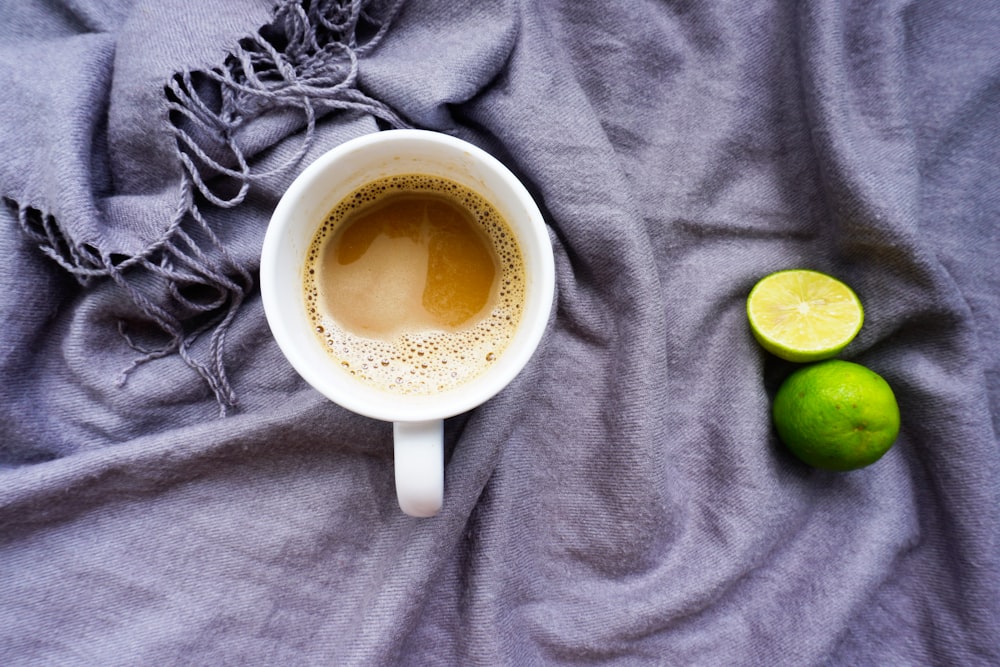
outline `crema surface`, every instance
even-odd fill
[[[446,390],[474,378],[497,359],[513,337],[523,309],[525,276],[522,254],[505,220],[485,198],[452,180],[427,175],[415,174],[382,178],[353,191],[333,209],[319,229],[309,249],[304,284],[307,305],[315,332],[345,372],[390,392],[423,393]]]

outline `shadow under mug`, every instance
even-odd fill
[[[277,204],[266,232],[261,255],[260,282],[264,310],[272,334],[293,368],[312,386],[330,400],[353,412],[375,419],[393,422],[395,483],[399,505],[406,514],[421,517],[434,516],[442,507],[444,486],[443,419],[471,410],[499,393],[526,365],[543,337],[551,311],[555,282],[553,252],[547,229],[539,209],[522,183],[499,161],[476,146],[448,135],[422,130],[387,130],[349,140],[320,156],[296,178]],[[304,279],[307,252],[316,232],[335,205],[357,188],[376,179],[402,174],[424,174],[448,178],[470,188],[488,200],[504,218],[520,246],[524,262],[526,285],[522,317],[507,348],[480,374],[453,389],[427,394],[394,394],[363,383],[341,368],[315,333],[307,312]]]

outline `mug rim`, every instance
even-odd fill
[[[266,320],[281,351],[299,375],[328,399],[358,414],[385,421],[420,421],[442,419],[469,411],[496,395],[516,377],[534,354],[546,331],[554,299],[554,259],[548,229],[537,205],[521,181],[496,158],[475,145],[452,136],[427,130],[402,129],[380,131],[353,138],[323,153],[293,180],[273,211],[261,250],[260,287]],[[470,177],[483,187],[464,183],[496,205],[519,241],[525,265],[526,285],[524,311],[511,341],[501,354],[497,364],[449,390],[427,394],[394,394],[346,376],[312,331],[304,303],[303,275],[304,265],[303,238],[311,240],[326,214],[351,190],[380,176],[365,176],[379,164],[397,174],[398,165],[385,160],[400,158],[391,152],[395,145],[410,163],[424,158],[422,150],[457,160],[475,172]],[[440,170],[458,169],[442,157],[426,172],[449,177]],[[317,219],[301,211],[310,200],[314,209],[326,211]],[[281,284],[296,285],[298,296],[288,297]],[[339,176],[335,186],[324,179],[335,173]],[[496,201],[510,195],[515,201]]]

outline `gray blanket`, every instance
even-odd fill
[[[1000,7],[990,0],[828,0],[561,2],[250,0],[11,0],[0,9],[0,665],[984,665],[1000,663],[1000,155]],[[324,400],[295,375],[269,335],[255,282],[263,233],[279,194],[314,157],[348,138],[393,127],[425,128],[461,137],[493,153],[525,181],[545,214],[556,251],[557,301],[548,335],[525,373],[487,405],[446,422],[446,498],[441,515],[421,521],[400,513],[393,492],[391,426],[353,415]],[[797,462],[776,440],[769,417],[770,398],[793,366],[762,352],[748,332],[743,301],[758,277],[789,266],[826,270],[854,287],[866,307],[867,323],[843,355],[885,376],[900,400],[903,431],[893,450],[870,468],[844,474],[815,471]]]

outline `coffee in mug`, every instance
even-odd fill
[[[520,248],[507,222],[491,203],[476,192],[449,179],[426,174],[401,174],[372,181],[346,195],[326,217],[309,246],[303,287],[313,328],[330,355],[351,375],[382,390],[397,393],[426,393],[449,390],[480,374],[499,358],[517,330],[524,304],[525,267]]]
[[[387,130],[349,140],[318,157],[290,185],[274,209],[261,251],[260,285],[265,314],[277,344],[296,371],[327,398],[356,413],[393,423],[393,466],[399,507],[413,517],[431,517],[441,509],[444,497],[443,420],[480,406],[506,387],[528,363],[543,338],[552,309],[555,284],[554,259],[547,227],[531,195],[513,173],[482,149],[452,136],[421,130]]]

